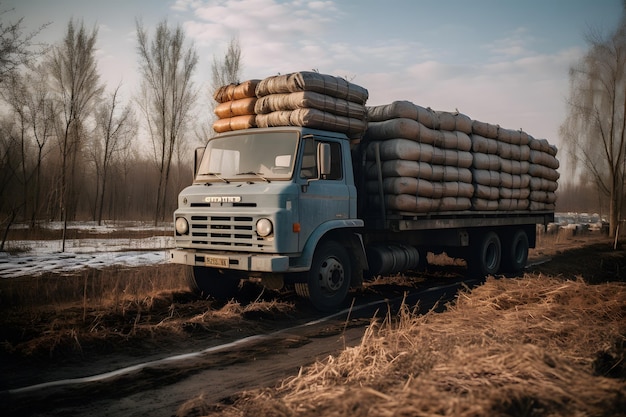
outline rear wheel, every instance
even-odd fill
[[[187,281],[191,289],[204,297],[212,297],[219,300],[227,300],[233,298],[237,293],[239,286],[239,278],[222,273],[218,269],[194,266],[187,267]]]
[[[501,255],[502,251],[500,239],[495,232],[489,232],[477,236],[479,241],[471,243],[470,255],[468,260],[468,265],[471,273],[480,276],[494,275],[499,271],[501,262]]]
[[[524,230],[518,229],[510,239],[506,239],[504,243],[502,260],[503,270],[508,272],[519,273],[525,266],[528,258],[529,244],[528,236]]]
[[[351,268],[350,259],[345,248],[336,242],[330,241],[321,244],[315,252],[310,270],[307,275],[307,279],[305,283],[295,283],[296,292],[301,296],[309,298],[314,307],[321,311],[331,311],[335,310],[341,306],[347,296],[350,284],[351,272]]]

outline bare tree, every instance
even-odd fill
[[[95,142],[92,148],[92,155],[96,169],[97,191],[96,195],[97,223],[101,224],[109,174],[110,169],[117,155],[123,152],[130,146],[132,137],[136,134],[136,125],[132,109],[129,104],[120,109],[118,95],[120,87],[119,84],[107,101],[102,103],[98,108],[96,114],[96,129]]]
[[[195,133],[199,143],[205,144],[208,138],[212,137],[214,134],[212,126],[216,119],[214,111],[217,104],[213,98],[214,92],[222,86],[230,84],[238,84],[240,81],[242,68],[241,59],[241,49],[238,37],[232,37],[222,58],[220,59],[214,54],[211,69],[211,77],[209,85],[209,89],[207,110],[203,116],[203,122],[198,125],[199,130]]]
[[[41,194],[42,162],[49,149],[44,150],[50,138],[53,134],[53,125],[55,112],[54,105],[48,86],[48,75],[44,65],[39,65],[35,70],[27,75],[27,82],[29,89],[29,93],[27,98],[28,116],[32,139],[37,149],[36,153],[34,173],[33,196],[33,204],[31,216],[31,227],[35,225],[37,213],[40,208]]]
[[[0,83],[4,82],[10,74],[14,72],[21,66],[29,63],[46,52],[47,46],[43,44],[35,44],[34,39],[48,24],[43,25],[36,30],[29,33],[23,33],[23,17],[14,22],[7,22],[3,21],[10,10],[2,10],[0,13]]]
[[[155,224],[164,218],[172,160],[177,146],[185,140],[185,128],[190,118],[192,109],[197,99],[197,92],[192,81],[192,77],[199,61],[194,45],[186,46],[184,33],[180,25],[172,30],[165,19],[157,25],[154,36],[151,43],[146,32],[140,22],[136,22],[141,76],[143,77],[140,105],[146,119],[147,126],[153,145],[154,156],[160,174],[155,207]]]
[[[236,37],[232,37],[229,43],[223,59],[219,60],[214,55],[212,66],[211,88],[214,92],[219,87],[233,83],[234,84],[239,83],[242,69],[241,58],[241,49],[239,39]]]
[[[610,235],[614,237],[617,230],[624,194],[624,181],[626,158],[626,0],[623,0],[623,15],[618,27],[606,37],[596,33],[588,35],[590,49],[578,65],[570,69],[570,95],[568,103],[569,114],[559,130],[574,167],[580,167],[586,174],[591,175],[600,191],[609,198],[609,211]]]
[[[18,153],[14,156],[15,160],[11,162],[15,171],[14,179],[19,183],[21,189],[19,194],[22,199],[20,206],[26,210],[29,195],[28,188],[29,166],[28,155],[29,139],[26,133],[29,131],[27,111],[27,88],[23,78],[19,73],[12,73],[5,82],[0,92],[2,97],[10,109],[13,122],[13,128],[5,133],[13,137],[13,142],[17,144]],[[17,195],[12,198],[16,200]]]
[[[71,19],[68,24],[66,34],[62,43],[54,48],[49,64],[54,92],[58,101],[60,113],[57,125],[57,135],[61,158],[60,191],[60,206],[64,224],[63,243],[62,250],[65,250],[65,233],[67,225],[68,216],[75,213],[69,213],[72,200],[76,205],[77,191],[74,185],[77,158],[80,153],[84,138],[84,132],[88,119],[104,88],[100,85],[95,56],[95,47],[98,31],[94,28],[89,34],[81,21],[78,25]]]

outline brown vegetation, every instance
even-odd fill
[[[190,292],[184,278],[184,267],[180,265],[167,264],[139,268],[111,267],[103,269],[86,269],[74,274],[47,273],[40,276],[0,280],[0,353],[18,358],[48,357],[53,360],[63,360],[75,355],[87,357],[92,353],[116,350],[132,350],[138,345],[160,341],[167,343],[172,342],[172,336],[188,336],[201,332],[213,334],[224,331],[243,321],[246,317],[255,315],[280,316],[294,309],[292,302],[274,302],[270,295],[244,291],[239,302],[220,303],[206,299],[199,299]]]
[[[179,415],[207,414],[225,416],[265,415],[270,416],[381,416],[404,415],[441,416],[484,416],[585,415],[608,416],[626,415],[626,286],[622,283],[590,285],[579,279],[570,280],[534,274],[515,279],[488,279],[484,285],[461,293],[442,315],[432,312],[421,316],[405,306],[397,317],[388,316],[383,320],[374,319],[359,345],[301,370],[298,375],[284,380],[278,387],[246,392],[217,405],[204,404],[196,398],[180,408]]]

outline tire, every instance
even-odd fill
[[[472,246],[468,263],[470,273],[482,277],[489,275],[494,275],[499,271],[502,259],[502,251],[500,239],[495,232],[487,232],[487,233],[477,235],[478,239],[477,245]]]
[[[349,290],[351,277],[351,267],[349,255],[345,248],[336,242],[332,241],[322,243],[316,250],[313,259],[311,267],[307,275],[306,283],[295,283],[296,292],[301,296],[308,297],[312,305],[317,309],[324,312],[329,312],[334,311],[341,307],[347,296]]]
[[[529,240],[525,231],[519,228],[510,239],[503,239],[504,243],[502,259],[502,269],[507,272],[518,273],[522,271],[526,265],[528,259],[529,245]]]
[[[187,270],[187,274],[186,278],[191,290],[203,297],[211,297],[216,299],[225,301],[231,299],[237,295],[240,279],[221,273],[218,269],[194,266],[189,266]]]

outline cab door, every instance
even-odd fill
[[[344,171],[342,149],[341,143],[334,141],[311,138],[304,138],[300,169],[297,174],[300,187],[299,212],[301,229],[300,233],[299,244],[301,251],[311,234],[319,225],[332,220],[343,219],[348,219],[350,214],[350,200],[355,192],[354,187],[350,188],[347,184]],[[326,144],[330,149],[330,171],[326,174],[321,173],[320,169],[319,152],[320,144]]]

